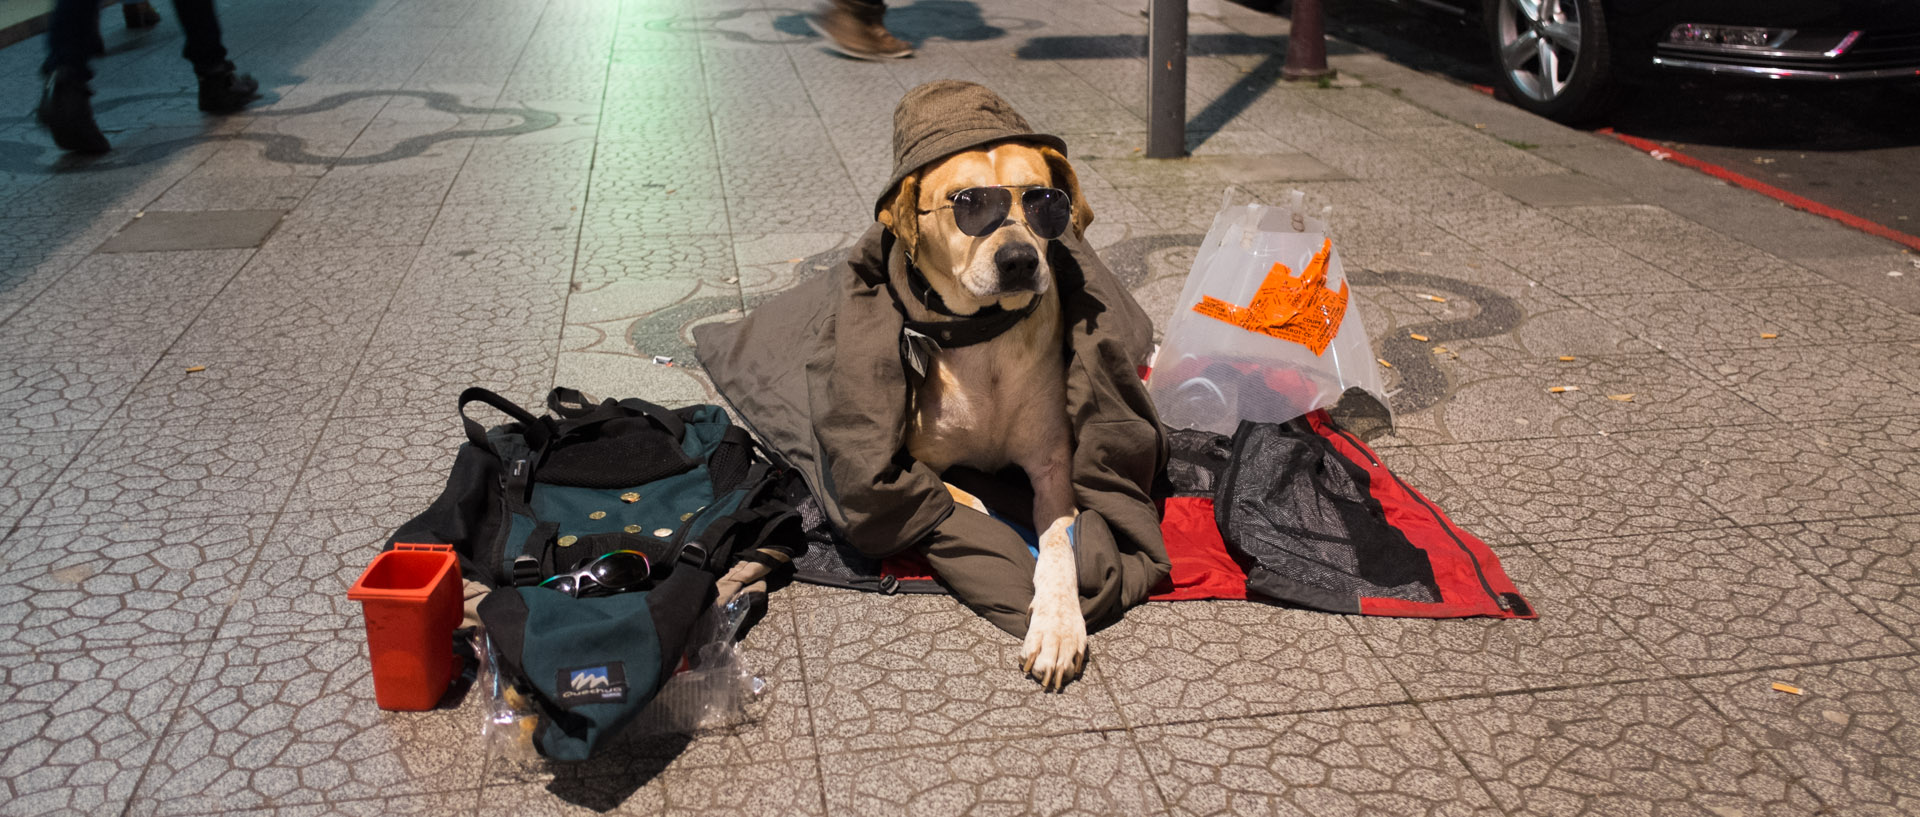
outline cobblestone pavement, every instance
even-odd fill
[[[94,103],[116,151],[93,162],[61,158],[28,118],[41,39],[0,51],[0,545],[0,814],[827,813],[1882,815],[1920,812],[1920,305],[1912,255],[1352,49],[1334,48],[1343,79],[1329,87],[1276,84],[1285,20],[1209,0],[1193,1],[1189,161],[1145,161],[1141,0],[916,0],[895,9],[892,26],[922,49],[914,59],[874,65],[828,55],[789,5],[726,0],[231,0],[222,4],[234,58],[272,93],[241,116],[201,118],[173,24],[134,36],[112,17]],[[387,532],[436,494],[460,438],[452,398],[477,383],[529,402],[557,383],[673,404],[713,398],[690,359],[688,327],[734,315],[825,265],[861,231],[890,163],[890,110],[907,87],[947,76],[984,81],[1069,145],[1097,217],[1090,238],[1153,314],[1166,315],[1227,182],[1273,201],[1298,187],[1330,213],[1399,409],[1399,431],[1377,442],[1388,463],[1493,544],[1542,614],[1537,622],[1369,620],[1240,603],[1152,604],[1096,637],[1089,674],[1060,695],[1043,695],[1014,669],[1018,644],[945,598],[877,597],[800,586],[781,591],[745,649],[770,686],[747,726],[684,743],[643,742],[557,777],[490,764],[477,741],[478,708],[387,714],[374,709],[357,609],[343,592]],[[1412,331],[1459,353],[1435,357]]]

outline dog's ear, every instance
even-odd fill
[[[1067,158],[1052,147],[1040,146],[1039,149],[1048,167],[1054,185],[1068,193],[1072,200],[1073,210],[1072,224],[1076,234],[1082,234],[1095,218],[1090,205],[1082,194],[1076,174]]]
[[[916,250],[918,218],[918,203],[919,181],[918,172],[907,174],[894,189],[890,197],[877,214],[878,221],[889,229],[908,251]]]

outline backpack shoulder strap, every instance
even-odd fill
[[[511,401],[489,390],[478,387],[471,387],[464,390],[459,397],[458,409],[468,441],[481,450],[497,455],[487,440],[485,427],[467,415],[466,409],[469,403],[479,402],[491,407],[519,422],[530,449],[536,452],[543,450],[550,439],[551,431],[548,422],[536,417]]]

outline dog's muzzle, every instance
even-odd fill
[[[1003,245],[994,253],[993,261],[997,272],[998,294],[1039,290],[1039,268],[1040,260],[1038,252],[1032,245],[1021,242],[1010,242]]]

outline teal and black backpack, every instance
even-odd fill
[[[556,389],[548,396],[550,415],[538,417],[492,392],[474,387],[460,394],[460,412],[468,440],[459,451],[446,488],[427,510],[398,529],[391,541],[451,543],[461,558],[463,576],[493,587],[479,606],[480,618],[500,656],[502,672],[533,699],[542,714],[534,744],[555,760],[581,760],[634,717],[679,665],[694,623],[714,601],[716,582],[737,558],[786,562],[801,544],[796,517],[780,496],[776,471],[755,449],[752,439],[717,406],[699,405],[670,410],[633,398],[592,404],[576,390]],[[617,551],[637,551],[612,557],[624,567],[619,591],[571,578]],[[467,415],[467,405],[478,402],[499,410],[515,421],[488,430]]]

